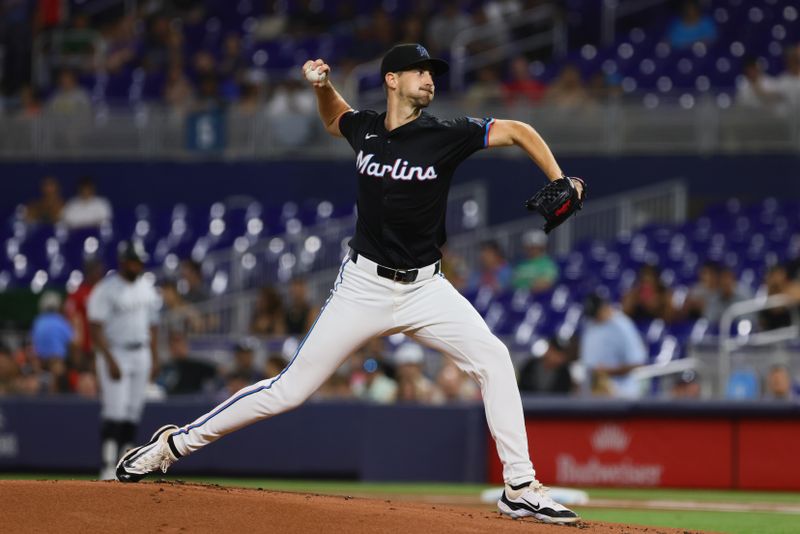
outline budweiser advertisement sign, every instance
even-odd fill
[[[732,428],[729,422],[720,420],[638,419],[606,421],[588,420],[566,420],[560,421],[527,419],[527,427],[530,453],[539,479],[546,484],[581,486],[639,486],[646,487],[659,486],[724,488],[732,486]],[[490,460],[490,479],[494,482],[502,481],[502,469],[492,444]]]

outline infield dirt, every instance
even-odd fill
[[[116,482],[60,481],[8,481],[0,481],[0,532],[17,533],[41,532],[69,534],[97,532],[152,533],[211,533],[244,532],[347,534],[385,533],[389,534],[434,533],[460,534],[465,533],[520,533],[531,534],[582,531],[594,533],[635,534],[677,533],[686,534],[686,530],[589,522],[582,522],[574,526],[545,525],[537,522],[510,520],[491,510],[402,501],[292,493],[168,482],[145,482],[137,484],[123,484]]]

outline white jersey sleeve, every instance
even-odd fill
[[[162,307],[162,297],[152,284],[149,288],[151,294],[150,305],[148,308],[148,317],[150,325],[156,325],[159,321],[160,311]]]
[[[90,294],[87,305],[87,315],[90,322],[104,323],[108,318],[111,312],[112,306],[108,297],[107,284],[106,280],[101,280],[94,287]]]

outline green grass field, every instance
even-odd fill
[[[741,534],[800,534],[800,493],[703,490],[585,488],[591,499],[626,501],[631,508],[599,508],[590,506],[574,507],[584,519],[602,521]],[[413,483],[364,483],[349,481],[280,480],[249,478],[188,477],[180,479],[190,482],[297,492],[327,494],[349,494],[382,498],[389,496],[413,499],[443,498],[451,497],[460,504],[487,507],[492,505],[480,505],[478,499],[481,491],[490,487],[486,485],[467,484]],[[646,501],[692,503],[697,506],[729,505],[733,508],[775,505],[793,509],[781,511],[724,511],[648,509]],[[82,479],[89,480],[92,476],[0,474],[0,479]]]

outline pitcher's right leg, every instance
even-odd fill
[[[180,455],[186,455],[237,429],[297,407],[316,391],[350,354],[368,340],[386,330],[391,324],[391,296],[388,292],[381,298],[381,290],[386,291],[385,287],[376,284],[350,262],[346,262],[331,296],[322,309],[316,321],[287,366],[278,376],[264,380],[243,389],[202,417],[172,433],[171,440]]]
[[[130,451],[122,458],[117,467],[117,477],[120,481],[135,482],[147,474],[160,469],[164,472],[176,459],[193,452],[229,433],[260,420],[282,413],[298,406],[320,387],[346,357],[365,342],[389,329],[392,324],[392,296],[389,287],[346,261],[343,265],[331,295],[311,329],[299,346],[292,360],[279,375],[244,388],[206,414],[182,428],[169,425],[158,430],[148,443]]]

